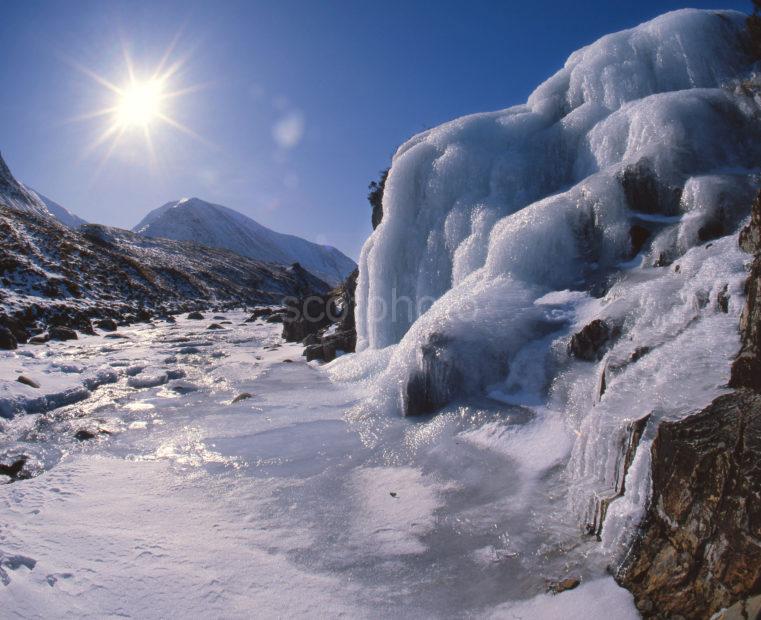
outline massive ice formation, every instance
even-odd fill
[[[745,258],[737,248],[736,234],[761,180],[761,101],[746,48],[744,16],[738,13],[681,10],[603,39],[573,54],[560,71],[540,86],[523,106],[460,118],[415,136],[397,150],[385,188],[382,222],[362,248],[357,296],[358,350],[383,349],[387,365],[377,372],[375,400],[406,414],[432,410],[464,395],[490,392],[516,403],[542,403],[565,418],[577,438],[568,469],[572,479],[598,498],[621,488],[620,448],[637,417],[675,415],[706,404],[727,378],[730,358],[738,350],[737,322],[741,305]],[[595,363],[571,359],[565,351],[570,335],[594,319],[604,320],[613,335]],[[608,517],[630,518],[621,501]],[[637,483],[627,486],[627,501],[636,505]],[[628,469],[645,471],[642,450]],[[645,474],[638,477],[639,491],[646,492]],[[589,492],[578,495],[582,504],[589,501]]]

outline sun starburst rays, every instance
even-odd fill
[[[207,141],[176,118],[175,110],[178,100],[207,87],[207,85],[178,85],[185,60],[170,60],[178,43],[175,37],[152,72],[142,72],[137,69],[128,51],[124,48],[122,72],[126,78],[121,82],[106,78],[89,68],[73,62],[74,67],[103,88],[104,106],[75,117],[71,121],[94,121],[105,119],[102,129],[85,150],[85,156],[98,152],[102,153],[99,170],[121,145],[127,145],[128,141],[138,140],[142,142],[153,165],[158,164],[158,158],[156,137],[158,133],[166,128],[179,132],[208,145]]]

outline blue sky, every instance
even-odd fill
[[[355,258],[370,230],[367,185],[389,161],[397,146],[416,132],[464,114],[501,108],[522,102],[537,85],[557,70],[572,51],[611,31],[633,26],[658,14],[687,5],[672,1],[588,2],[383,1],[180,1],[154,2],[5,0],[0,23],[0,150],[16,177],[90,221],[131,228],[151,209],[173,199],[191,195],[232,207],[275,229],[333,245]],[[82,67],[120,86],[128,80],[123,54],[126,48],[138,75],[151,75],[174,40],[170,61],[182,61],[181,69],[167,82],[172,90],[196,89],[165,103],[167,113],[196,136],[155,121],[150,127],[156,157],[151,157],[141,131],[128,130],[109,153],[110,141],[93,148],[93,144],[112,120],[110,115],[86,119],[79,118],[113,105],[114,95],[82,71]],[[749,9],[750,1],[691,2],[688,7]]]

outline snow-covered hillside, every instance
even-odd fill
[[[51,214],[61,223],[71,228],[77,228],[82,225],[87,224],[86,220],[79,217],[61,205],[39,192],[35,190],[36,194],[46,207]]]
[[[145,236],[192,241],[211,247],[228,249],[238,254],[257,260],[287,265],[296,262],[309,271],[331,284],[337,284],[348,276],[356,267],[355,263],[335,248],[316,244],[295,236],[278,233],[263,226],[252,219],[234,210],[195,198],[189,198],[165,204],[149,213],[133,230]]]
[[[76,228],[86,222],[55,202],[39,193],[27,188],[14,177],[4,160],[0,157],[0,202],[6,206],[24,212],[33,213],[42,217],[52,218],[71,228]]]
[[[738,325],[747,257],[737,247],[737,234],[761,182],[761,96],[746,49],[745,16],[739,13],[681,10],[605,38],[573,54],[560,71],[537,88],[524,106],[460,118],[415,136],[397,150],[385,188],[382,222],[366,243],[361,254],[357,306],[358,356],[338,361],[333,368],[335,378],[374,377],[375,392],[356,416],[361,418],[378,405],[408,414],[431,411],[467,396],[485,395],[534,409],[535,422],[518,432],[496,428],[490,441],[501,450],[538,460],[527,447],[556,446],[555,457],[543,461],[547,471],[563,463],[577,521],[612,544],[638,516],[647,495],[649,450],[638,449],[633,463],[622,472],[622,446],[632,442],[639,424],[645,426],[643,448],[661,418],[682,415],[708,403],[726,384],[731,359],[739,349]],[[626,497],[611,503],[621,492],[627,471]]]
[[[54,217],[36,193],[32,191],[16,180],[0,154],[0,202],[6,206],[16,210],[31,213],[44,217]]]

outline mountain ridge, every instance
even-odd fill
[[[320,245],[296,236],[273,231],[245,215],[231,208],[209,202],[195,197],[166,203],[150,212],[133,228],[134,232],[149,237],[159,237],[183,241],[194,241],[210,247],[230,250],[242,256],[256,260],[286,265],[296,262],[321,279],[331,284],[336,284],[344,279],[357,267],[354,261],[332,246]]]

